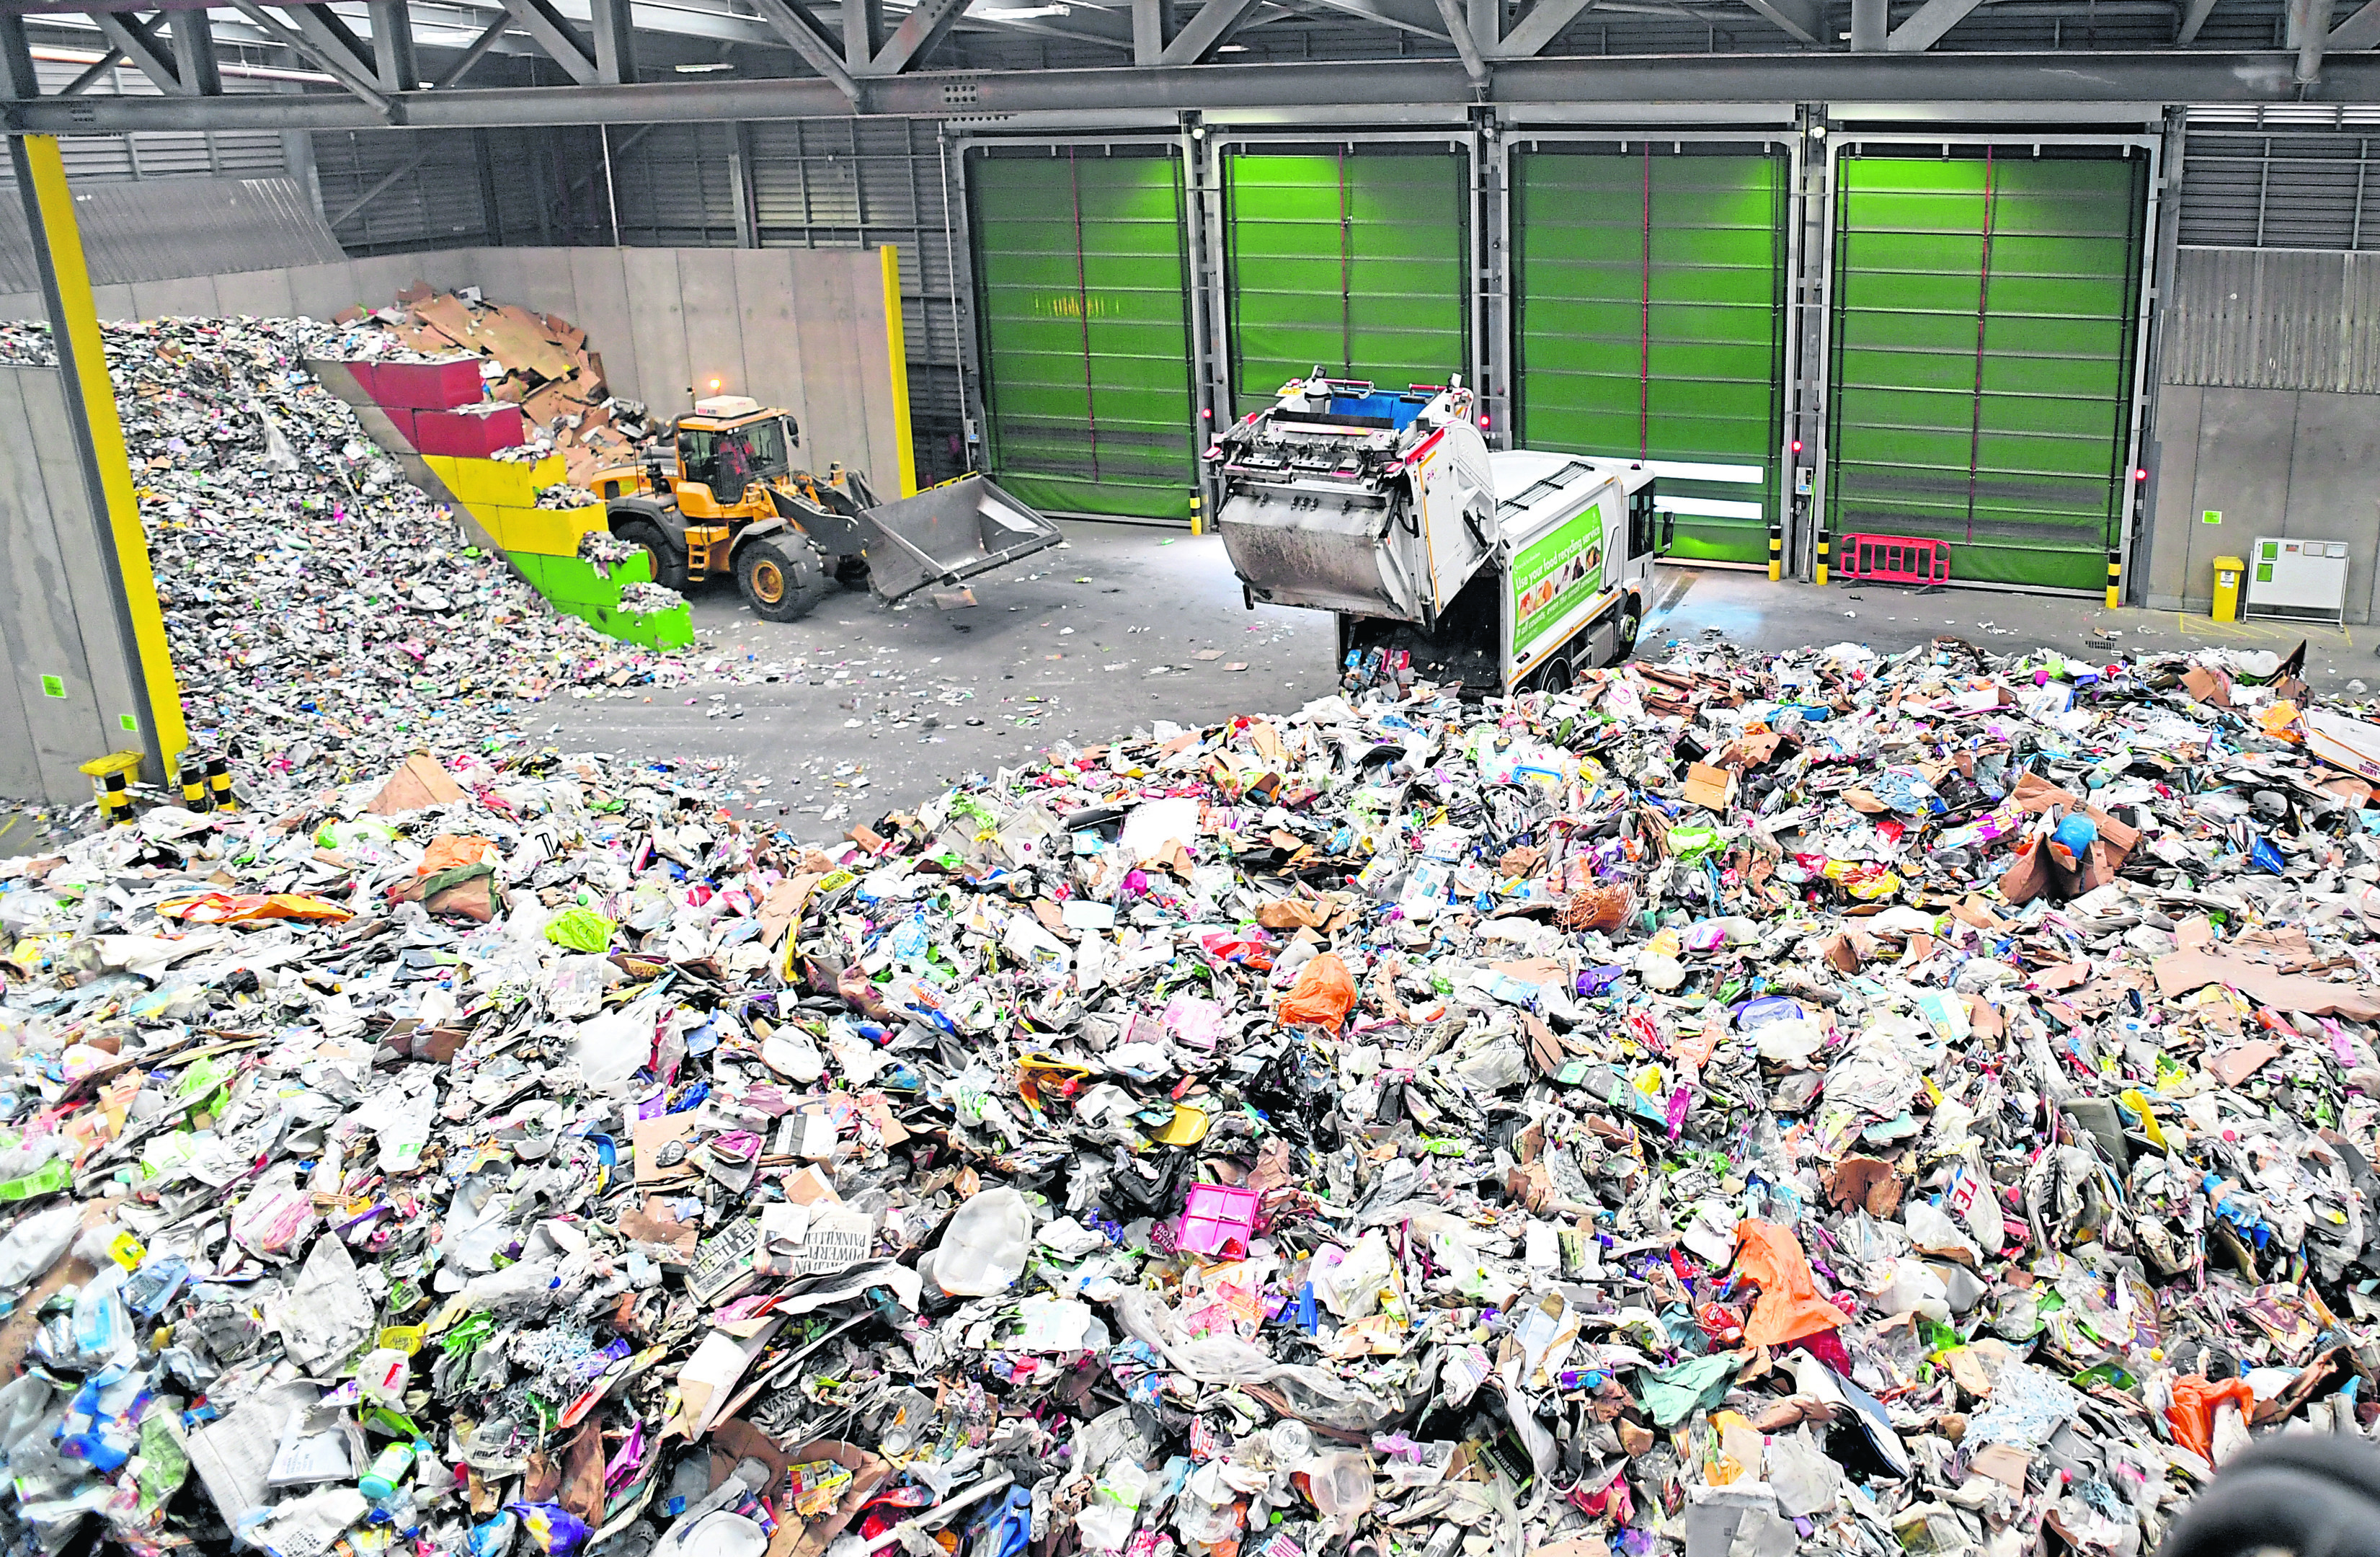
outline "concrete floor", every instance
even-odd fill
[[[1247,610],[1219,539],[1126,525],[1067,523],[1067,546],[974,582],[978,606],[944,613],[924,599],[890,610],[861,591],[835,596],[798,624],[761,623],[723,585],[698,592],[693,615],[707,651],[740,654],[785,674],[781,681],[555,700],[538,711],[530,728],[569,750],[601,750],[636,760],[739,759],[744,802],[755,815],[810,842],[920,803],[959,776],[1027,760],[1059,741],[1084,745],[1163,721],[1197,726],[1240,712],[1286,711],[1336,689],[1333,622],[1323,613],[1269,607]],[[2048,647],[2082,657],[2168,651],[2207,642],[2287,652],[2301,637],[2311,641],[2306,677],[2320,692],[2350,696],[2380,674],[2359,631],[2215,622],[2059,598],[1956,590],[1925,596],[1892,588],[1771,584],[1758,572],[1663,566],[1639,651],[1649,656],[1707,633],[1767,650],[1853,640],[1888,653],[1948,633],[1998,653]]]

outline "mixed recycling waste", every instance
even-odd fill
[[[15,1542],[54,1550],[97,1534],[125,1551],[969,1557],[1451,1557],[2142,1552],[2250,1436],[2286,1428],[2362,1434],[2378,1417],[2380,827],[2362,762],[2380,726],[2309,702],[2286,661],[2216,651],[2096,664],[1941,642],[1886,660],[1853,645],[1767,656],[1691,646],[1548,695],[1467,704],[1399,672],[1296,712],[1062,748],[805,850],[658,774],[525,750],[443,748],[276,809],[155,809],[51,854],[0,863],[5,1094],[0,1420]]]
[[[104,324],[104,338],[168,636],[196,750],[228,759],[244,792],[259,802],[381,773],[418,747],[466,750],[516,737],[531,705],[555,696],[754,679],[771,672],[742,656],[639,650],[552,610],[495,554],[479,548],[359,428],[353,410],[306,371],[305,360],[352,350],[355,332],[310,320],[235,318]],[[39,366],[55,361],[46,324],[0,322],[0,362]],[[677,597],[638,590],[627,607],[666,608]]]

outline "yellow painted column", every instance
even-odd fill
[[[151,782],[167,783],[170,760],[188,746],[188,734],[113,391],[83,248],[56,139],[45,135],[10,135],[10,154],[58,354],[69,429],[74,437],[126,655],[144,697],[144,706],[133,712]]]
[[[891,375],[900,497],[915,496],[918,489],[913,435],[897,246],[887,244],[880,249],[888,346],[891,361]]]

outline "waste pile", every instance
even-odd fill
[[[1053,753],[860,827],[831,856],[724,821],[703,792],[585,760],[447,748],[275,813],[156,810],[52,855],[4,864],[6,1160],[0,1438],[23,1542],[55,1550],[97,1529],[127,1550],[926,1557],[1735,1554],[2143,1552],[2215,1466],[2259,1430],[2368,1431],[2377,1417],[2380,814],[2354,765],[2380,725],[2306,704],[2286,664],[2211,651],[2109,664],[1990,656],[1949,639],[1886,661],[1854,646],[1763,657],[1695,647],[1548,695],[1466,706],[1424,683]]]
[[[375,310],[351,309],[335,315],[337,357],[343,360],[432,362],[476,357],[488,399],[521,405],[529,437],[517,452],[504,450],[498,457],[535,461],[559,452],[574,482],[604,467],[630,461],[650,433],[648,408],[640,402],[611,395],[600,353],[591,347],[585,331],[564,318],[509,304],[491,304],[475,286],[446,293],[418,281],[397,294],[394,306]]]
[[[197,748],[229,758],[243,791],[257,802],[382,772],[419,745],[453,751],[515,737],[530,704],[566,692],[750,679],[766,669],[735,660],[637,649],[553,611],[497,556],[470,545],[446,510],[432,503],[358,427],[353,411],[302,367],[335,332],[315,321],[237,318],[105,324],[104,338],[171,647]],[[38,366],[55,361],[45,324],[0,323],[0,361]]]

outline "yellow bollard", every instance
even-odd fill
[[[207,780],[215,810],[228,811],[237,809],[232,790],[232,782],[226,760],[221,757],[214,757],[208,760]]]
[[[102,822],[111,825],[128,824],[133,821],[131,800],[128,786],[128,774],[139,767],[143,759],[143,753],[138,750],[122,750],[79,764],[78,769],[93,779],[96,802]]]

